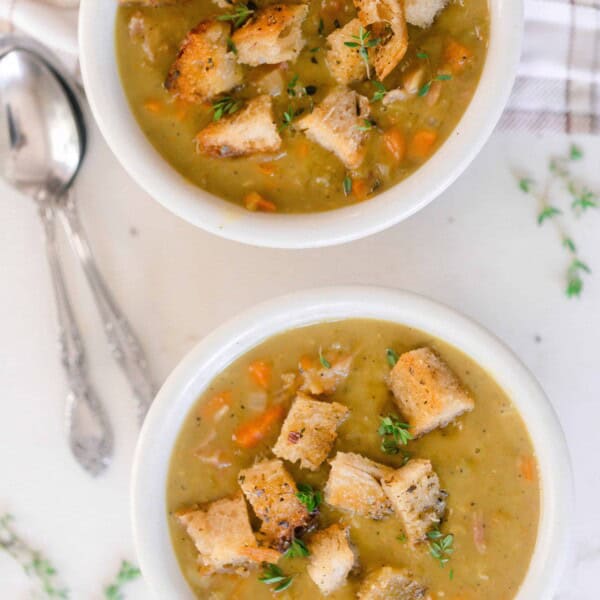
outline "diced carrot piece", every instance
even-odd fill
[[[401,130],[396,127],[391,127],[384,132],[383,137],[384,145],[393,157],[396,162],[399,163],[403,160],[406,152],[406,144],[405,137]]]
[[[435,131],[427,130],[420,130],[415,133],[409,144],[408,151],[408,155],[411,159],[418,160],[425,160],[430,155],[433,146],[437,139],[437,134]]]
[[[523,456],[519,458],[518,464],[520,473],[525,480],[530,482],[534,481],[536,474],[536,464],[535,459],[531,456]]]
[[[218,413],[225,407],[230,407],[232,403],[232,395],[230,391],[223,391],[214,396],[200,407],[200,416],[204,419],[213,419],[217,413]]]
[[[272,368],[267,362],[260,360],[251,363],[248,368],[251,377],[256,384],[265,389],[268,388],[271,380]]]
[[[297,153],[300,158],[305,158],[308,156],[310,147],[309,148],[309,143],[305,140],[301,140],[297,145]]]
[[[444,59],[447,65],[454,74],[458,73],[462,71],[472,58],[473,54],[470,49],[451,38],[447,43],[444,52]]]
[[[244,198],[244,204],[248,210],[253,211],[276,212],[277,208],[275,204],[265,199],[262,195],[257,192],[249,192]]]
[[[363,200],[367,197],[369,190],[368,185],[366,179],[360,178],[354,178],[352,181],[352,192],[355,197],[359,200]]]
[[[164,106],[160,101],[154,100],[147,100],[144,104],[144,108],[149,112],[156,114],[161,113],[164,107]]]
[[[276,170],[276,169],[274,165],[270,163],[261,163],[258,165],[258,169],[264,174],[268,176],[273,176]]]
[[[303,371],[307,371],[313,368],[314,364],[315,364],[313,360],[310,356],[306,355],[304,355],[300,358],[299,363],[299,368]]]
[[[274,405],[258,416],[240,425],[236,430],[233,436],[234,441],[240,446],[247,449],[254,447],[260,443],[270,432],[273,426],[284,417],[285,410],[282,405]]]

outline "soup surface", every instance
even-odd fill
[[[428,27],[407,26],[407,44],[397,65],[379,82],[373,53],[386,44],[391,30],[388,22],[382,27],[356,25],[354,30],[341,29],[358,16],[352,0],[310,0],[301,25],[303,46],[295,58],[274,64],[241,65],[237,86],[217,94],[204,93],[195,100],[179,92],[173,81],[182,71],[171,69],[181,45],[192,28],[208,18],[231,28],[227,40],[232,60],[242,62],[233,40],[270,1],[260,0],[248,4],[247,14],[236,20],[241,4],[226,1],[184,0],[158,3],[131,0],[119,8],[116,25],[116,46],[122,82],[132,109],[145,134],[165,159],[187,179],[209,192],[252,210],[289,213],[324,211],[362,201],[404,179],[428,159],[450,135],[472,98],[485,61],[489,32],[488,0],[451,0]],[[236,151],[242,156],[232,157],[233,142],[207,148],[195,136],[206,127],[226,123],[242,114],[249,100],[265,93],[271,100],[272,136],[281,140]],[[329,110],[320,111],[321,103],[335,88],[356,98],[357,115],[346,115],[328,129]],[[337,61],[330,48],[337,43],[337,52],[354,52],[351,80],[333,76],[329,65],[343,63],[348,56]],[[319,121],[312,130],[306,130],[309,114]],[[341,101],[332,101],[332,108],[341,115]],[[443,6],[445,1],[424,3]],[[239,144],[239,130],[234,137]]]
[[[447,495],[444,517],[422,543],[410,544],[401,520],[394,514],[376,520],[329,506],[325,498],[319,508],[315,524],[319,530],[337,522],[347,528],[358,559],[345,584],[328,596],[335,599],[354,599],[366,575],[381,566],[404,567],[418,583],[427,588],[429,596],[413,596],[459,600],[508,600],[515,595],[525,575],[535,545],[539,513],[539,489],[536,458],[523,421],[507,396],[489,374],[458,350],[422,332],[401,325],[373,320],[345,320],[290,330],[264,342],[234,362],[213,381],[187,416],[173,451],[166,492],[172,543],[183,573],[198,598],[271,598],[278,583],[259,581],[265,570],[259,563],[244,576],[233,573],[200,574],[197,550],[177,517],[178,511],[239,494],[238,474],[258,461],[273,458],[272,448],[279,435],[282,421],[296,393],[290,385],[291,375],[320,363],[334,369],[341,357],[351,357],[351,368],[332,394],[318,399],[342,404],[350,411],[327,458],[315,472],[283,460],[294,481],[323,491],[329,476],[331,459],[339,452],[352,452],[397,469],[409,459],[429,459]],[[430,347],[454,372],[474,401],[474,409],[450,423],[394,449],[394,439],[381,433],[381,416],[400,415],[387,384],[396,356],[420,347]],[[311,557],[289,557],[289,553],[276,563],[290,585],[276,596],[284,598],[312,598],[323,597],[306,570]],[[280,419],[264,419],[276,406],[283,406]],[[312,531],[299,533],[310,551]],[[253,530],[258,530],[260,522],[252,512]],[[446,541],[448,552],[438,550],[441,541]]]

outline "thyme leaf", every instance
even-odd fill
[[[296,496],[299,500],[307,509],[309,513],[315,513],[318,509],[323,499],[321,490],[315,490],[310,484],[298,484],[298,491]]]

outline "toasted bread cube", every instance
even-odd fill
[[[415,439],[439,427],[444,427],[460,415],[474,408],[474,401],[448,366],[435,352],[428,348],[420,348],[401,355],[390,374],[389,384],[398,408],[411,427],[410,431]]]
[[[411,574],[404,569],[394,568],[386,566],[378,569],[372,572],[366,577],[357,594],[358,600],[388,600],[393,598],[395,600],[419,600],[425,598],[427,591],[425,587],[413,579]]]
[[[370,460],[358,454],[338,452],[331,462],[331,469],[325,489],[325,502],[334,507],[355,514],[375,519],[380,519],[393,512],[390,500],[384,492],[380,484],[381,478],[391,475],[393,469]]]
[[[298,490],[294,481],[283,465],[281,460],[276,459],[262,461],[240,472],[238,476],[238,483],[258,518],[262,521],[261,531],[265,536],[268,543],[273,547],[284,548],[293,537],[296,529],[304,527],[309,521],[310,517],[306,508],[297,497]]]
[[[409,24],[423,28],[429,28],[438,14],[446,7],[448,0],[405,0],[404,5],[406,20]]]
[[[425,540],[427,532],[439,524],[445,512],[447,493],[440,489],[440,482],[437,474],[433,469],[430,461],[425,459],[414,459],[408,461],[405,465],[382,479],[382,488],[390,500],[395,513],[402,522],[408,540],[413,544]]]
[[[300,461],[300,467],[316,471],[329,454],[337,436],[337,429],[349,415],[349,408],[335,402],[331,403],[314,400],[303,394],[299,394],[293,404],[284,422],[280,435],[273,449],[275,455],[291,462]]]
[[[345,42],[355,42],[354,38],[359,36],[361,25],[360,19],[355,18],[339,29],[336,29],[326,38],[330,48],[326,54],[325,61],[332,75],[339,83],[344,84],[365,80],[367,76],[367,72],[365,64],[359,53],[360,48],[347,46]]]
[[[369,31],[371,39],[377,39],[381,41],[369,50],[369,58],[375,68],[377,78],[381,81],[390,74],[404,56],[408,46],[408,35],[402,0],[353,0],[358,12],[358,16],[365,30]]]
[[[337,87],[332,90],[312,112],[298,120],[296,124],[308,137],[328,150],[336,154],[348,169],[357,169],[363,161],[366,153],[366,144],[368,133],[362,129],[364,122],[370,115],[369,101],[366,97],[344,87]]]
[[[257,542],[251,528],[245,500],[241,493],[232,498],[224,498],[211,503],[205,510],[185,510],[177,512],[177,520],[184,525],[198,552],[198,562],[204,573],[217,572],[223,572],[247,567],[251,561],[246,552],[251,549],[258,549]]]
[[[345,584],[348,576],[356,561],[356,555],[350,543],[347,529],[335,523],[326,529],[318,531],[311,537],[308,546],[310,552],[307,573],[319,588],[322,594],[326,596]]]
[[[302,24],[308,13],[308,6],[303,4],[275,4],[256,11],[250,19],[239,29],[233,34],[232,39],[237,49],[237,55],[240,63],[256,66],[263,64],[275,64],[287,61],[293,61],[297,58],[305,43],[302,33]]]
[[[250,100],[244,108],[233,114],[212,122],[199,132],[196,137],[197,149],[199,153],[223,158],[245,156],[257,153],[273,152],[279,149],[282,141],[274,121],[270,96],[262,95]]]
[[[242,83],[243,78],[241,68],[237,63],[235,54],[229,50],[227,41],[230,34],[230,24],[212,19],[201,22],[197,27],[191,30],[181,45],[178,55],[169,72],[164,86],[179,98],[189,102],[200,102],[208,100],[223,92],[228,91]]]

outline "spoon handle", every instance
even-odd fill
[[[137,402],[137,416],[141,426],[156,393],[156,389],[150,377],[144,352],[128,321],[118,307],[96,265],[84,230],[80,222],[72,196],[70,195],[60,203],[63,220],[72,245],[79,258],[101,317],[104,329],[112,355],[123,371],[131,387]]]
[[[113,438],[112,429],[105,412],[88,380],[83,342],[71,305],[58,255],[55,234],[55,209],[47,202],[40,204],[39,211],[44,227],[47,256],[55,298],[59,329],[59,346],[61,361],[65,371],[69,388],[66,405],[65,424],[72,452],[80,464],[93,475],[99,475],[110,463],[113,450]]]

